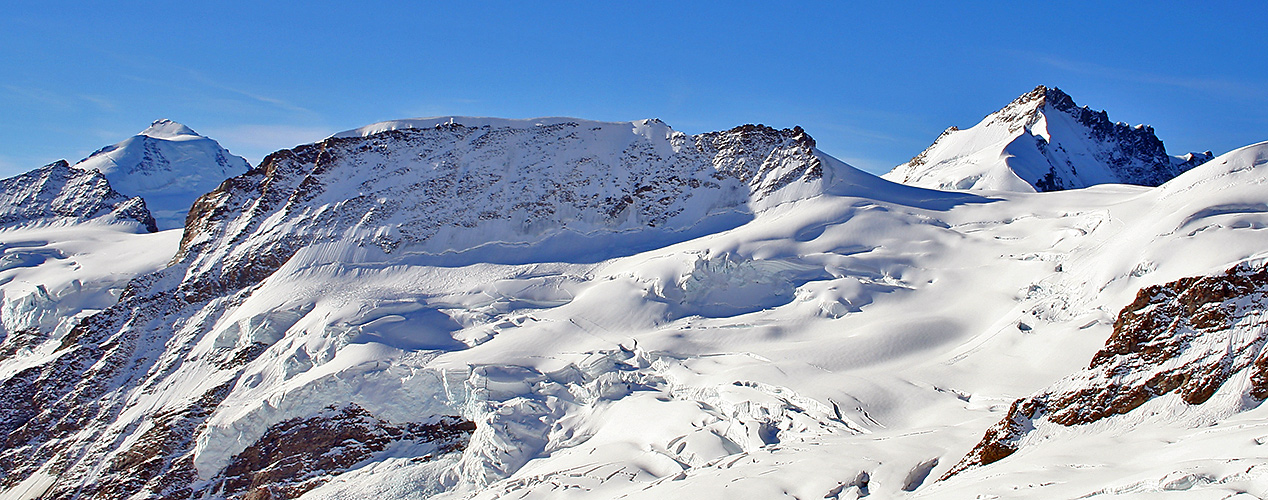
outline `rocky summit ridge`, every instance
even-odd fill
[[[14,177],[0,180],[0,226],[7,229],[48,225],[70,225],[88,223],[122,223],[135,225],[139,229],[151,232],[158,230],[143,198],[123,195],[113,189],[105,176],[98,172],[71,168],[64,159]]]

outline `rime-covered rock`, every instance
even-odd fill
[[[67,225],[85,223],[120,223],[135,224],[140,229],[152,232],[156,231],[155,221],[142,198],[125,196],[114,190],[108,179],[99,172],[71,168],[64,159],[37,169],[0,181],[0,228],[13,228],[48,225]]]

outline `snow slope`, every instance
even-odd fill
[[[1254,444],[1264,428],[1257,399],[1212,420],[1131,415],[1129,421],[1065,429],[993,463],[944,477],[1018,401],[1083,371],[1111,337],[1120,313],[1145,288],[1265,260],[1268,142],[1229,153],[1155,188],[1115,184],[1057,192],[949,193],[890,183],[819,153],[805,131],[748,126],[691,137],[656,121],[612,123],[565,119],[513,120],[449,117],[378,124],[277,154],[197,200],[171,266],[133,280],[115,303],[44,345],[0,382],[3,498],[240,497],[246,495],[313,498],[843,498],[1077,497],[1087,495],[1260,491],[1268,476]],[[1127,432],[1139,421],[1152,422],[1146,433]]]
[[[162,118],[137,135],[116,144],[102,148],[74,165],[75,169],[100,171],[115,189],[129,196],[144,197],[161,230],[182,227],[189,207],[197,197],[212,190],[225,179],[242,173],[250,167],[246,160],[232,154],[212,139],[200,135],[184,125]]]
[[[882,177],[893,181],[927,188],[948,190],[1045,191],[1080,188],[1104,183],[1120,183],[1156,186],[1212,157],[1210,152],[1174,157],[1168,155],[1150,127],[1141,125],[1135,127],[1110,122],[1105,112],[1077,106],[1070,97],[1059,89],[1039,86],[967,130],[952,127],[943,132],[930,147],[906,163],[896,167]]]
[[[6,379],[27,368],[39,365],[80,320],[114,304],[132,278],[153,272],[164,267],[175,253],[179,239],[179,232],[138,233],[131,226],[120,224],[79,224],[55,226],[27,227],[0,231],[0,315],[0,332],[5,338],[0,344],[0,375]]]

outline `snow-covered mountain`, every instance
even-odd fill
[[[197,202],[187,247],[214,243],[233,255],[216,254],[207,265],[229,258],[283,261],[294,251],[314,243],[351,239],[366,250],[426,255],[434,262],[523,262],[546,258],[603,260],[610,255],[663,245],[666,239],[684,239],[740,224],[761,208],[818,194],[830,182],[811,138],[802,131],[753,126],[696,136],[675,132],[657,119],[619,124],[555,118],[517,121],[474,118],[449,118],[382,123],[340,134],[319,143],[273,154],[254,170]],[[240,217],[231,234],[222,234],[223,215]],[[263,226],[264,213],[275,215]]]
[[[200,135],[184,125],[162,118],[137,135],[116,144],[102,148],[72,167],[83,170],[96,170],[102,173],[114,189],[129,196],[139,196],[144,198],[160,229],[178,228],[184,225],[188,209],[196,198],[212,190],[225,179],[243,173],[250,167],[245,159],[231,154],[214,140]]]
[[[58,233],[42,227],[0,232],[6,255],[24,249],[57,250],[57,257],[0,270],[5,336],[0,351],[0,498],[641,498],[1076,497],[1180,490],[1193,495],[1268,494],[1268,461],[1256,449],[1268,428],[1255,381],[1263,266],[1268,257],[1268,142],[1222,155],[1155,188],[1117,184],[1056,192],[945,193],[884,181],[819,152],[806,132],[749,125],[698,135],[683,134],[656,120],[616,123],[560,118],[525,120],[451,117],[379,123],[273,155],[196,200],[183,233]],[[1028,401],[1067,401],[1088,417],[1066,423],[1060,405],[1017,417]],[[1110,413],[1096,403],[1132,394],[1152,396]],[[1188,387],[1217,387],[1209,399],[1187,398]]]
[[[150,232],[156,231],[155,222],[144,200],[138,197],[129,197],[116,192],[101,173],[70,168],[66,161],[62,160],[11,178],[0,180],[0,230],[24,227],[92,223],[127,223]]]
[[[1156,186],[1210,159],[1212,152],[1192,153],[1179,157],[1169,156],[1151,127],[1111,122],[1105,112],[1077,106],[1069,95],[1056,88],[1040,86],[997,111],[988,115],[974,127],[964,130],[952,127],[943,132],[928,149],[882,176],[892,181],[934,189],[953,190],[1046,191],[1080,188],[1099,184],[1118,183]]]

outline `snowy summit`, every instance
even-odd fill
[[[1077,106],[1071,97],[1059,89],[1041,85],[985,118],[974,127],[964,130],[952,127],[943,132],[927,150],[882,176],[892,181],[928,188],[950,190],[1047,191],[1080,188],[1098,184],[1117,183],[1155,186],[1211,158],[1210,152],[1174,157],[1168,155],[1151,127],[1111,122],[1105,112]]]
[[[144,198],[160,229],[183,227],[189,207],[197,197],[213,189],[225,179],[245,172],[250,166],[246,160],[231,153],[214,140],[198,134],[185,125],[165,119],[154,122],[142,132],[119,143],[102,148],[72,167],[76,169],[101,171],[115,190],[126,195]]]

